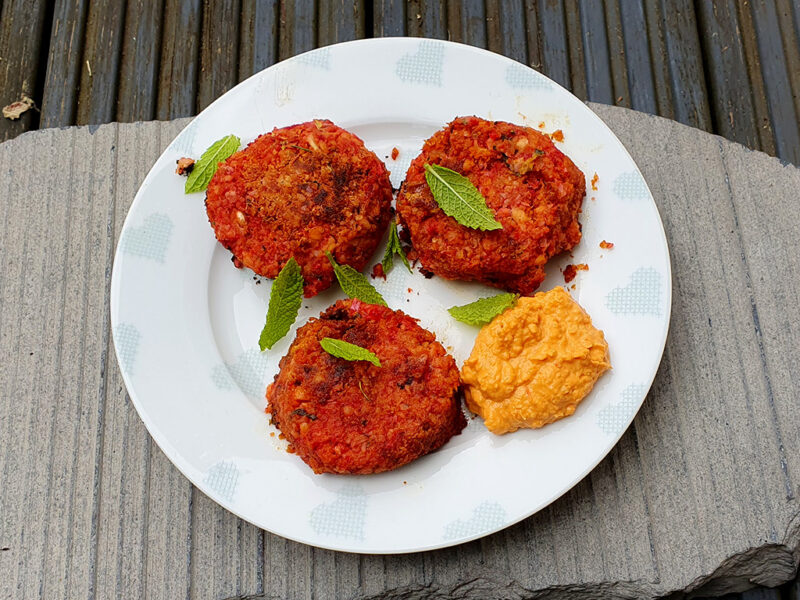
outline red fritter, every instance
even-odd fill
[[[309,298],[330,286],[335,275],[324,252],[330,251],[338,262],[362,270],[378,245],[391,217],[392,190],[387,169],[374,153],[368,150],[359,138],[328,121],[314,121],[274,130],[261,136],[221,164],[208,186],[206,202],[208,217],[218,240],[233,253],[236,266],[245,266],[262,276],[274,278],[293,255],[301,267],[305,282],[304,293]]]
[[[398,216],[424,268],[448,279],[476,280],[490,285],[526,295],[533,294],[544,278],[544,264],[553,256],[574,247],[582,237],[578,220],[585,191],[585,176],[566,155],[558,150],[547,136],[533,129],[504,122],[493,122],[474,117],[463,117],[454,121],[427,140],[421,153],[411,164],[397,199]],[[502,229],[491,231],[480,231],[460,225],[439,208],[425,180],[425,164],[441,165],[466,176],[482,194]]]
[[[317,473],[368,474],[395,469],[439,448],[467,425],[462,411],[458,367],[432,333],[420,327],[414,319],[400,311],[347,299],[338,302],[298,330],[295,341],[280,362],[280,370],[266,393],[271,420],[282,432],[295,452]],[[368,349],[379,357],[381,368],[366,361],[349,361],[329,355],[319,344],[324,337],[339,339]]]

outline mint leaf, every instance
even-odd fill
[[[443,166],[426,164],[424,168],[426,180],[435,200],[444,213],[453,218],[460,224],[474,229],[485,230],[491,230],[502,229],[502,225],[496,220],[484,197],[468,178]]]
[[[358,299],[366,303],[388,306],[383,298],[380,294],[369,282],[365,276],[348,265],[339,265],[329,251],[325,253],[334,268],[334,272],[341,287],[345,294],[352,298]]]
[[[466,305],[453,307],[447,310],[453,317],[459,321],[472,325],[480,326],[490,322],[496,316],[500,314],[515,303],[520,294],[507,293],[481,299]]]
[[[228,135],[212,144],[195,164],[185,183],[185,193],[190,193],[199,192],[205,190],[216,171],[220,162],[222,162],[236,152],[241,144],[240,139],[233,135]]]
[[[327,337],[320,340],[320,344],[324,350],[333,356],[350,361],[358,361],[363,360],[368,361],[377,367],[381,367],[380,360],[375,354],[368,350],[359,346],[337,339]]]
[[[288,332],[295,320],[302,302],[303,286],[304,281],[302,276],[300,267],[293,257],[283,266],[271,289],[266,322],[259,339],[259,344],[262,351],[269,349]]]
[[[395,222],[393,219],[390,224],[390,236],[386,248],[383,259],[381,262],[383,269],[385,275],[393,268],[393,260],[394,254],[398,254],[409,272],[413,272],[403,249],[397,231],[397,227]]]

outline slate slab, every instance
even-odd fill
[[[262,598],[643,598],[726,593],[758,585],[775,586],[794,577],[800,557],[800,261],[797,209],[800,169],[722,139],[670,121],[619,108],[591,104],[631,151],[650,185],[664,221],[673,261],[672,327],[660,371],[635,423],[603,462],[568,494],[530,519],[490,537],[450,549],[403,556],[362,556],[315,549],[265,533],[229,514],[191,486],[152,442],[126,395],[110,342],[108,296],[113,248],[132,197],[153,161],[188,120],[35,131],[0,145],[0,565],[0,598],[115,598],[119,597]]]

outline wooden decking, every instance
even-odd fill
[[[537,68],[581,98],[657,114],[709,131],[800,165],[800,8],[798,0],[737,1],[643,0],[408,0],[107,0],[0,0],[0,107],[29,96],[37,106],[17,120],[0,119],[0,142],[32,129],[117,121],[164,120],[195,114],[238,82],[278,61],[316,47],[357,38],[404,35],[443,38],[487,48]],[[758,590],[744,595],[750,600],[800,600],[800,582],[779,590]]]
[[[487,48],[533,66],[585,99],[624,106],[668,117],[800,164],[800,5],[794,0],[745,1],[633,0],[466,0],[461,2],[438,0],[299,0],[295,1],[225,0],[121,0],[115,2],[0,0],[0,104],[5,105],[26,94],[40,107],[16,121],[0,120],[0,140],[9,139],[30,128],[172,118],[195,114],[237,82],[279,60],[319,46],[362,37],[407,35],[445,38]]]

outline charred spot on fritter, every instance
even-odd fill
[[[493,122],[474,117],[463,117],[455,120],[426,141],[420,155],[412,161],[397,199],[398,221],[425,270],[449,279],[474,280],[522,294],[533,294],[544,278],[544,267],[547,261],[558,253],[572,249],[582,239],[579,218],[586,187],[584,175],[571,160],[556,148],[549,137],[536,130],[503,122]],[[478,188],[502,229],[485,231],[468,228],[445,214],[437,204],[425,180],[425,164],[440,165],[454,170],[466,177]]]
[[[274,130],[261,136],[221,164],[209,184],[206,201],[207,214],[218,240],[234,254],[236,266],[246,266],[260,275],[274,278],[293,256],[302,269],[305,296],[311,297],[330,286],[334,278],[332,267],[325,256],[326,251],[332,252],[339,264],[347,264],[360,271],[365,267],[380,241],[391,217],[392,190],[387,169],[374,153],[368,150],[359,138],[328,121],[319,120]]]
[[[399,311],[354,300],[341,300],[299,329],[287,355],[281,359],[279,372],[267,390],[268,410],[295,453],[317,473],[367,474],[394,469],[439,448],[466,426],[459,393],[459,372],[454,360],[430,332],[420,327],[414,319]],[[377,367],[366,361],[349,361],[329,355],[318,342],[325,337],[347,340],[367,348],[379,357],[382,367]]]

